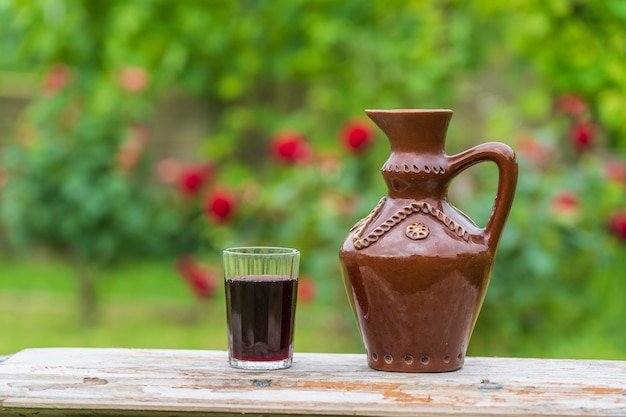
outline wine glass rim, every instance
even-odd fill
[[[243,246],[239,247],[226,248],[223,252],[225,254],[235,255],[264,256],[296,255],[300,253],[297,249],[285,247],[267,246]]]
[[[399,108],[397,109],[366,109],[365,112],[368,113],[376,113],[399,114],[406,113],[419,114],[444,113],[453,113],[453,110],[444,108],[419,109]]]

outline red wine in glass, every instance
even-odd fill
[[[290,360],[293,352],[293,330],[295,319],[297,281],[287,276],[265,275],[237,276],[225,281],[228,328],[228,339],[231,355],[234,360],[243,361],[265,362]]]

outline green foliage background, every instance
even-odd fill
[[[522,158],[518,196],[499,251],[491,287],[472,342],[474,353],[489,354],[625,357],[626,347],[621,296],[626,290],[625,242],[607,233],[607,217],[626,206],[624,186],[607,181],[602,173],[606,155],[624,162],[626,155],[626,3],[619,0],[588,2],[570,0],[465,1],[207,1],[130,0],[126,1],[8,0],[0,4],[0,70],[42,75],[59,63],[72,69],[72,82],[58,94],[36,96],[19,124],[18,134],[2,151],[8,182],[2,190],[3,226],[7,241],[41,245],[78,256],[82,262],[104,265],[130,257],[177,256],[187,215],[172,192],[154,185],[150,174],[154,161],[146,160],[130,175],[117,172],[111,159],[131,126],[152,124],[156,103],[172,94],[192,96],[207,105],[211,130],[197,154],[217,167],[215,182],[236,191],[240,197],[236,218],[224,226],[210,223],[200,215],[190,231],[197,250],[217,265],[222,247],[238,244],[278,244],[302,249],[303,273],[315,279],[321,303],[345,303],[337,265],[337,249],[349,227],[369,211],[386,191],[378,170],[387,157],[388,146],[381,134],[367,154],[355,156],[339,146],[338,133],[346,120],[362,116],[365,108],[453,108],[455,112],[448,140],[449,155],[490,139],[515,145],[522,134],[550,147],[555,156],[549,168],[541,168]],[[576,154],[567,138],[570,121],[552,111],[555,98],[563,94],[578,94],[589,106],[588,118],[599,127],[595,151]],[[451,195],[455,203],[484,225],[494,198],[493,169],[483,166],[453,185]],[[268,147],[274,133],[291,128],[304,134],[315,149],[315,162],[302,166],[284,166],[269,158]],[[560,191],[574,192],[581,204],[576,217],[566,222],[551,210],[550,201]],[[135,93],[119,87],[119,73],[129,66],[145,68],[150,78],[147,88]],[[323,160],[335,161],[334,169],[323,169]]]

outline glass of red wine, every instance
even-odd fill
[[[289,368],[292,363],[297,289],[300,253],[297,249],[273,247],[240,247],[223,250],[228,339],[229,363],[234,367],[243,369],[266,370]]]

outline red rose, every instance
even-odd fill
[[[173,184],[177,182],[181,177],[180,173],[181,169],[181,164],[175,159],[171,158],[167,158],[158,162],[156,166],[156,176],[158,181],[164,184]]]
[[[193,196],[197,195],[205,183],[211,179],[213,175],[213,171],[208,164],[197,164],[193,165],[189,165],[180,169],[178,181],[178,187],[182,194],[186,196]]]
[[[140,125],[134,125],[129,130],[125,141],[118,150],[116,157],[119,167],[124,171],[129,171],[138,163],[141,158],[144,148],[149,141],[150,133],[147,127]]]
[[[72,74],[70,68],[62,64],[57,64],[44,76],[43,85],[43,89],[44,93],[50,95],[54,94],[59,91],[66,87],[70,80]]]
[[[236,205],[236,200],[234,194],[231,190],[224,188],[217,188],[211,191],[207,197],[205,208],[205,213],[208,218],[218,223],[225,223],[231,219],[234,214]]]
[[[570,140],[573,146],[579,151],[584,151],[588,150],[595,144],[596,134],[596,128],[592,123],[588,122],[580,122],[573,125],[570,132]]]
[[[569,116],[576,118],[580,117],[586,114],[588,109],[586,103],[581,97],[576,94],[572,93],[560,95],[555,101],[554,104],[554,108],[557,113]]]
[[[552,198],[551,204],[553,212],[559,214],[559,213],[568,212],[579,208],[580,204],[579,198],[576,194],[569,192],[565,191],[557,194]]]
[[[140,142],[133,140],[126,140],[118,150],[116,157],[117,163],[121,170],[125,172],[130,171],[138,163],[141,158],[143,150],[143,146]]]
[[[609,218],[609,222],[608,225],[609,231],[623,242],[626,243],[626,210],[615,211]]]
[[[548,145],[532,136],[522,136],[517,140],[516,147],[517,151],[523,158],[527,159],[539,168],[547,168],[550,164],[553,158],[553,151]]]
[[[350,152],[356,154],[362,153],[372,145],[374,137],[371,125],[362,120],[354,120],[349,122],[342,128],[340,136],[342,145]]]
[[[626,187],[626,162],[619,160],[611,160],[606,162],[604,168],[605,176],[608,181],[624,185],[622,186]]]
[[[119,78],[119,82],[123,89],[130,92],[134,93],[143,91],[147,88],[150,82],[151,77],[149,72],[145,69],[141,67],[131,66],[123,69],[120,74]]]
[[[581,212],[581,203],[579,197],[574,193],[567,191],[562,191],[552,197],[551,204],[551,211],[559,222],[570,226],[578,220]]]
[[[196,296],[200,299],[207,299],[213,296],[215,293],[217,281],[217,274],[206,266],[196,261],[190,255],[183,255],[177,261],[177,269],[187,284]]]
[[[292,131],[286,131],[278,134],[271,140],[270,146],[271,154],[277,161],[289,164],[304,163],[309,162],[312,156],[312,151],[311,147],[302,134]]]
[[[317,295],[317,291],[315,283],[312,279],[304,277],[300,277],[298,280],[298,289],[297,294],[298,302],[309,302],[315,299],[316,295]]]

